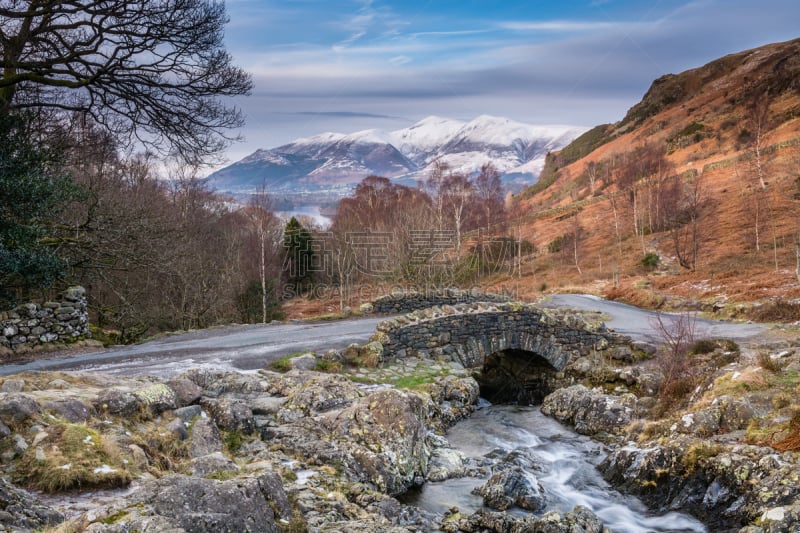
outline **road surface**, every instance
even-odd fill
[[[606,320],[607,326],[617,332],[629,336],[635,340],[656,343],[664,342],[657,324],[659,313],[612,301],[605,300],[595,296],[580,294],[559,294],[551,296],[541,304],[546,307],[551,307],[598,311],[611,318]],[[759,324],[742,324],[697,318],[690,314],[691,319],[694,323],[694,338],[726,338],[738,341],[748,340],[764,334],[768,328]],[[662,321],[668,327],[681,315],[672,313],[660,313]]]
[[[303,350],[311,350],[321,353],[332,348],[342,348],[354,342],[364,343],[375,331],[376,325],[386,317],[365,318],[327,322],[296,322],[276,324],[239,326],[210,329],[165,337],[136,345],[65,357],[38,360],[23,364],[5,365],[0,366],[0,375],[9,375],[32,370],[96,370],[111,374],[130,375],[150,374],[165,377],[173,376],[190,368],[212,368],[243,371],[260,369],[288,354]]]
[[[150,374],[165,377],[173,376],[191,368],[208,368],[243,371],[257,370],[288,354],[307,349],[320,353],[332,348],[342,348],[353,342],[363,343],[374,333],[376,325],[386,317],[372,317],[329,322],[299,322],[265,325],[237,326],[205,330],[170,336],[137,345],[72,356],[38,360],[23,364],[0,365],[0,375],[9,375],[32,370],[95,370],[111,374],[126,375]],[[610,317],[606,325],[618,332],[646,342],[659,343],[662,339],[655,324],[656,313],[620,303],[604,300],[592,295],[554,295],[541,305],[546,306],[599,311]],[[739,341],[765,334],[766,327],[755,324],[735,324],[697,318],[695,325],[695,338],[727,338]],[[666,324],[675,319],[675,315],[661,314]]]

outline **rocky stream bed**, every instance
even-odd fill
[[[756,372],[746,364],[728,368],[721,364],[709,390],[719,391],[712,400],[700,389],[690,407],[654,416],[651,392],[659,377],[633,360],[608,360],[604,369],[585,368],[571,377],[575,384],[546,395],[541,409],[513,419],[514,431],[536,435],[538,428],[548,428],[537,438],[504,447],[502,429],[490,429],[487,416],[497,423],[512,415],[480,402],[480,386],[468,370],[450,361],[411,358],[383,363],[374,369],[342,367],[340,353],[318,358],[308,354],[289,361],[289,372],[265,370],[247,373],[192,369],[166,381],[153,377],[121,378],[95,373],[32,373],[5,379],[0,386],[0,460],[0,527],[7,531],[112,532],[185,532],[400,531],[590,533],[609,531],[732,531],[742,533],[800,532],[800,468],[798,453],[745,443],[744,432],[768,415],[762,398],[738,393],[732,373]],[[781,354],[780,378],[796,393],[798,356],[791,350]],[[791,431],[790,397],[771,421]],[[576,459],[561,446],[579,441],[586,458]],[[479,447],[463,435],[484,431]],[[597,500],[597,490],[614,492],[613,496]],[[443,504],[437,486],[453,501]],[[577,434],[557,426],[555,420],[572,427]]]

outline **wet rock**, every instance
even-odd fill
[[[551,416],[563,423],[574,425],[576,432],[588,435],[596,435],[600,433],[608,433],[621,434],[626,426],[630,423],[636,406],[636,397],[630,393],[619,396],[605,394],[597,390],[591,390],[581,385],[575,385],[570,387],[559,389],[545,398],[541,409],[544,414]]]
[[[251,434],[255,427],[255,423],[252,411],[245,403],[239,401],[227,399],[216,399],[204,398],[201,402],[202,407],[216,424],[218,428],[227,431],[237,431],[246,434]]]
[[[219,431],[213,420],[206,418],[200,418],[193,425],[188,444],[189,456],[195,458],[222,451],[223,449],[223,442]]]
[[[481,495],[485,505],[496,510],[505,510],[513,506],[533,511],[543,508],[546,502],[543,488],[534,475],[517,466],[513,466],[495,473],[482,485],[473,490],[473,494]]]
[[[15,424],[19,424],[41,412],[41,408],[34,398],[25,394],[15,393],[6,396],[0,399],[0,420],[5,424],[13,427]]]
[[[184,407],[193,404],[199,400],[203,391],[201,387],[194,382],[186,378],[178,377],[168,381],[166,385],[170,388],[174,395],[175,399],[175,405],[178,407]]]
[[[70,422],[77,423],[84,422],[97,414],[93,407],[73,398],[63,398],[65,399],[49,400],[43,402],[42,407],[46,410],[51,412]]]
[[[433,409],[429,417],[428,423],[439,432],[443,432],[454,424],[470,415],[474,410],[480,394],[480,387],[475,379],[470,377],[447,376],[428,387],[433,403]]]
[[[204,477],[222,472],[238,472],[240,469],[238,465],[220,452],[210,454],[192,459],[189,465],[189,470],[192,475]]]
[[[571,513],[562,513],[554,511],[545,514],[531,525],[522,530],[525,533],[602,533],[607,530],[604,529],[602,521],[593,513],[588,509],[582,506],[576,506]]]
[[[466,474],[466,456],[461,452],[452,448],[440,447],[433,450],[428,465],[428,471],[426,479],[433,482],[462,477]]]
[[[795,505],[800,497],[800,487],[796,484],[800,477],[800,466],[792,454],[779,455],[769,448],[741,445],[730,446],[711,443],[707,440],[681,435],[670,439],[666,445],[654,444],[643,447],[629,445],[613,451],[598,467],[608,481],[625,492],[635,494],[654,509],[664,511],[679,509],[702,518],[711,531],[728,530],[752,522],[767,510]]]
[[[603,526],[602,522],[596,515],[586,508],[581,506],[576,506],[572,512],[564,513],[553,511],[538,517],[531,515],[520,517],[504,513],[479,510],[465,518],[459,518],[455,516],[448,516],[440,526],[442,531],[450,532],[483,533],[487,532],[502,533],[604,533],[608,531]]]

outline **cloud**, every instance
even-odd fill
[[[659,4],[659,12],[618,2],[599,5],[587,20],[554,16],[551,20],[491,18],[460,21],[434,12],[404,19],[377,3],[350,5],[350,11],[337,8],[318,13],[309,7],[307,24],[297,23],[297,30],[283,29],[284,40],[235,50],[235,58],[254,75],[256,87],[252,98],[238,101],[250,121],[245,133],[252,142],[270,146],[329,129],[348,132],[360,128],[395,126],[400,117],[410,117],[410,122],[430,114],[469,119],[486,112],[522,121],[592,125],[620,120],[629,107],[638,101],[656,77],[696,67],[724,55],[771,42],[797,37],[796,21],[800,19],[800,5],[794,0],[763,0],[758,4],[745,0],[705,0]],[[313,3],[315,9],[329,4]]]
[[[605,30],[618,28],[620,23],[596,21],[556,20],[550,21],[526,21],[504,22],[500,23],[498,27],[505,29],[516,31],[536,31],[559,32],[579,32]]]
[[[408,120],[407,118],[381,114],[345,111],[299,111],[295,112],[287,113],[284,114],[307,116],[333,117],[354,118],[375,118],[397,120]]]

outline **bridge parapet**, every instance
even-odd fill
[[[447,357],[469,368],[481,367],[490,355],[507,350],[520,350],[537,354],[544,359],[557,371],[562,371],[573,361],[594,351],[604,351],[614,344],[629,340],[608,330],[600,320],[589,320],[585,314],[540,308],[534,304],[515,302],[479,302],[436,306],[380,322],[372,339],[383,344],[383,359],[410,357]]]
[[[511,298],[501,294],[485,293],[474,290],[461,290],[452,288],[442,290],[422,291],[402,291],[383,296],[373,301],[372,306],[374,312],[390,314],[409,313],[420,309],[424,309],[436,306],[451,306],[461,304],[479,302],[493,302],[497,303],[508,302]]]

